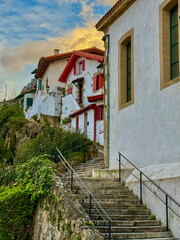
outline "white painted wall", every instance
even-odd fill
[[[71,113],[76,111],[80,109],[79,105],[76,100],[72,94],[70,94],[66,95],[66,96],[62,98],[62,113],[61,118],[62,120],[68,117],[69,117],[69,116]]]
[[[34,93],[28,93],[24,94],[24,98],[23,96],[24,100],[24,110],[28,109],[27,108],[27,98],[32,98],[34,102],[35,95],[35,91]],[[21,103],[22,98],[20,101],[20,105]]]
[[[87,127],[87,136],[90,140],[94,141],[94,110],[92,109],[87,112],[87,122],[89,122],[89,125]],[[84,133],[84,113],[80,115],[79,116],[79,131],[80,133]],[[74,118],[72,118],[71,127],[72,125],[72,131],[76,131],[76,117]]]
[[[97,69],[98,64],[99,66],[99,62],[95,60],[93,60],[85,59],[85,67],[85,72],[84,70],[81,74],[75,75],[74,76],[74,72],[73,68],[69,75],[67,79],[66,88],[67,91],[68,86],[72,81],[77,79],[80,78],[84,77],[85,81],[84,87],[85,89],[84,97],[85,95],[84,102],[84,106],[86,106],[90,104],[88,101],[87,97],[90,96],[97,95],[103,93],[103,88],[98,91],[97,90],[94,94],[93,90],[93,86],[91,86],[93,83],[93,74],[98,72]],[[73,86],[73,91],[72,93],[75,99],[77,98],[76,94],[77,88],[74,84]],[[76,64],[78,67],[78,63],[84,60],[84,58],[79,58]]]
[[[156,164],[180,162],[180,149],[179,145],[180,133],[180,113],[179,109],[180,101],[180,83],[175,84],[160,91],[160,68],[159,45],[159,6],[164,0],[152,0],[150,1],[138,0],[118,19],[112,25],[109,29],[110,39],[110,168],[118,167],[115,158],[118,150],[140,167]],[[134,27],[134,85],[135,103],[132,105],[122,110],[118,110],[118,47],[118,41],[124,34]]]
[[[180,181],[180,171],[174,178],[173,173],[180,163],[180,113],[179,109],[180,101],[180,83],[175,84],[160,91],[160,67],[159,44],[159,6],[164,0],[152,0],[150,1],[138,0],[118,19],[109,27],[110,41],[110,169],[118,169],[117,155],[117,150],[122,153],[138,167],[146,167],[149,169],[143,168],[147,173],[153,179],[171,194],[179,201],[180,197],[179,187]],[[118,41],[124,34],[134,27],[134,104],[119,111],[118,106]],[[164,219],[162,207],[160,202],[146,192],[144,201],[160,219]],[[171,216],[170,223],[170,227],[176,237],[180,237],[179,227],[180,223]],[[133,189],[135,193],[139,194],[139,183],[135,182],[131,183],[132,179],[128,179],[127,184]],[[164,173],[163,179],[160,175]]]
[[[180,187],[180,163],[174,163],[172,164],[152,165],[141,169],[144,173],[152,179],[157,184],[179,202],[180,190],[179,185]],[[164,226],[166,226],[166,209],[164,204],[154,195],[145,187],[143,185],[143,203],[147,204],[150,208],[153,214],[155,214],[157,218],[163,222]],[[180,220],[169,208],[169,228],[172,230],[174,237],[180,237]],[[133,192],[139,196],[139,181],[131,175],[126,179],[126,184],[129,188],[133,190]],[[159,197],[165,202],[166,200],[165,195],[156,187],[148,181],[143,178],[143,180],[147,186],[154,190]],[[174,210],[180,215],[180,209],[173,201],[169,199],[169,206]],[[132,172],[139,178],[139,173],[136,171]]]
[[[29,119],[33,116],[36,115],[38,115],[37,120],[41,119],[40,118],[40,114],[42,114],[52,116],[60,116],[61,108],[61,95],[60,93],[56,93],[55,95],[48,94],[44,92],[40,91],[35,95],[35,98],[33,102],[33,106],[28,109],[26,113],[26,118]]]
[[[68,58],[64,59],[63,59],[50,62],[41,80],[41,89],[45,89],[43,90],[46,91],[46,80],[48,77],[48,85],[50,86],[50,90],[48,91],[53,91],[56,86],[65,87],[65,83],[59,82],[58,80],[64,69],[67,63]]]

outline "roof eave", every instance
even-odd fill
[[[101,31],[105,32],[109,26],[111,26],[117,19],[118,18],[130,7],[131,7],[136,0],[123,0],[118,3],[120,4],[115,4],[109,12],[108,14],[107,12],[107,17],[105,14],[104,17],[94,26],[96,27],[98,31]]]

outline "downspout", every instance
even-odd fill
[[[110,35],[108,34],[104,36],[102,40],[106,43],[106,39],[108,39],[108,44],[107,55],[106,53],[107,57],[107,167],[109,170],[110,164],[110,160],[109,162],[110,154],[110,96],[109,85],[110,87],[109,80],[109,57],[110,41]]]

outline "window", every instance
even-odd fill
[[[76,67],[76,63],[74,66],[74,75],[78,75],[82,73],[84,70],[85,72],[85,60],[82,61],[78,63],[77,64],[77,69]]]
[[[27,107],[29,107],[33,105],[33,98],[27,98]]]
[[[179,76],[179,59],[178,36],[178,3],[170,12],[170,40],[171,58],[171,62],[170,60],[171,68],[171,80]]]
[[[104,106],[102,105],[98,106],[96,108],[96,113],[94,114],[96,114],[95,118],[97,119],[95,120],[103,120],[104,118]]]
[[[98,90],[103,87],[103,76],[101,73],[100,75],[96,75],[94,76],[93,89],[94,91]]]
[[[163,89],[179,81],[180,80],[179,73],[179,47],[178,16],[178,0],[165,0],[160,6],[160,60],[160,88]]]
[[[134,65],[133,40],[133,29],[129,31],[119,40],[119,62],[118,67],[119,69],[118,74],[119,72],[118,87],[118,98],[119,110],[120,110],[134,103],[134,73],[133,71],[134,67],[133,63]]]

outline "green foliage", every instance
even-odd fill
[[[30,239],[30,232],[33,222],[33,216],[36,205],[38,201],[46,196],[50,196],[50,188],[53,183],[53,179],[52,175],[54,171],[54,164],[48,160],[46,156],[42,156],[33,158],[27,162],[15,168],[8,168],[0,178],[0,240],[10,240],[14,239],[21,240]]]
[[[11,154],[9,150],[5,145],[3,137],[0,135],[0,168],[4,171],[5,166],[7,161],[11,156]]]
[[[66,118],[61,122],[64,124],[71,123],[71,118],[69,117],[67,118]]]
[[[23,189],[21,185],[20,186],[11,188],[8,188],[7,190],[0,193],[0,239],[5,240],[9,240],[13,239],[20,240],[25,240],[30,239],[30,230],[32,225],[34,210],[34,205],[31,200],[30,195]]]
[[[25,162],[29,159],[36,156],[47,154],[53,157],[52,158],[56,163],[57,157],[57,152],[56,148],[60,148],[58,149],[65,155],[67,155],[79,152],[79,154],[83,153],[84,149],[87,152],[92,144],[92,142],[84,137],[84,135],[76,133],[64,132],[62,130],[59,126],[53,127],[46,125],[44,130],[42,134],[38,136],[37,137],[37,138],[30,141],[27,141],[18,147],[15,159],[15,164],[17,164]]]
[[[21,129],[22,127],[27,121],[25,118],[23,111],[19,106],[18,102],[17,104],[11,106],[7,105],[3,105],[3,106],[0,110],[0,130],[3,137],[5,137],[9,130],[13,130],[17,131]]]

